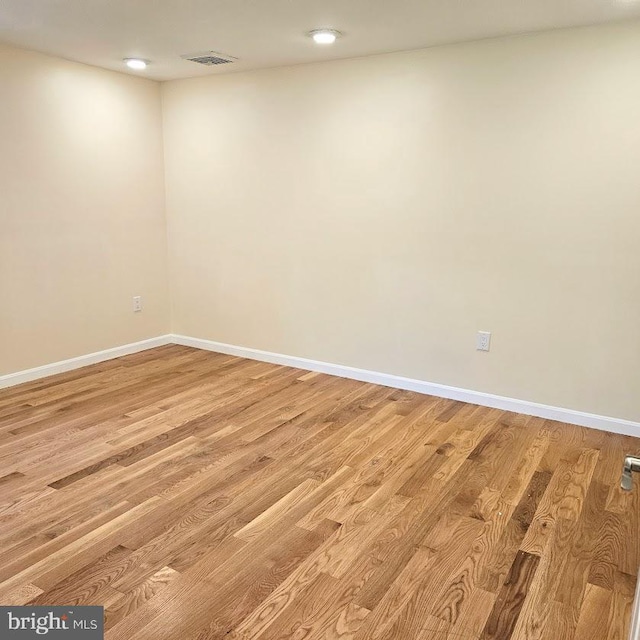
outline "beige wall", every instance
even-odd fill
[[[166,83],[162,89],[166,162],[163,168],[161,89],[157,83],[0,46],[0,375],[167,333],[170,329],[167,286],[164,168],[166,180],[174,332],[640,421],[640,36],[639,23],[547,33],[352,60]],[[475,352],[475,331],[493,331],[491,353]],[[130,300],[136,293],[144,297],[144,312],[133,315]]]
[[[0,47],[0,375],[168,333],[169,327],[166,262],[161,102],[157,83],[33,53]],[[132,295],[143,295],[144,312],[132,313]]]
[[[370,369],[621,418],[640,420],[640,24],[553,32],[360,59],[174,82],[163,85],[168,220],[174,332],[182,334]],[[475,352],[475,331],[493,331],[492,352]]]

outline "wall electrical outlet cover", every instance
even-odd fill
[[[482,351],[490,351],[491,332],[483,331],[478,331],[477,335],[476,344],[476,349]]]
[[[141,296],[134,296],[133,299],[133,311],[136,312],[141,312],[142,310],[142,300]]]

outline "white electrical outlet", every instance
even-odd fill
[[[142,310],[142,300],[141,296],[134,296],[133,299],[133,311],[136,312],[141,312]]]
[[[482,331],[478,331],[477,335],[476,344],[476,349],[482,351],[490,351],[491,332]]]

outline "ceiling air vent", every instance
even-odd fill
[[[202,53],[181,55],[183,59],[207,66],[211,66],[232,63],[237,60],[237,58],[212,51]]]

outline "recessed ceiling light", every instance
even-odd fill
[[[311,31],[308,35],[313,38],[314,42],[317,44],[333,44],[336,40],[341,34],[339,31],[331,29],[318,29]]]
[[[148,63],[145,60],[133,58],[125,58],[124,61],[126,65],[130,68],[134,70],[142,70],[146,69]]]

